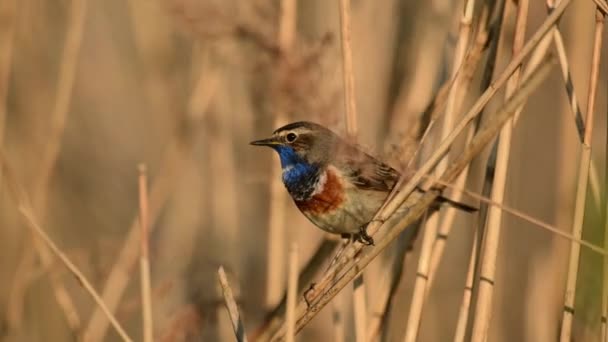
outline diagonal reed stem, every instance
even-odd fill
[[[596,96],[599,73],[604,16],[598,7],[595,12],[595,24],[594,41],[590,72],[586,119],[585,122],[585,129],[579,166],[575,206],[572,230],[574,237],[580,238],[582,234],[587,190],[591,157],[591,142],[594,124],[594,117]],[[560,337],[560,341],[567,342],[571,341],[573,315],[580,254],[580,245],[573,243],[571,245],[567,280],[564,298],[564,304]]]

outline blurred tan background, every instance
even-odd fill
[[[300,264],[304,264],[324,236],[285,197],[280,219],[285,229],[278,241],[280,259],[268,266],[271,178],[278,175],[278,160],[271,151],[252,147],[247,142],[271,134],[278,121],[311,120],[344,133],[344,114],[338,1],[298,0],[295,40],[288,52],[280,50],[280,3],[276,0],[234,1],[190,0],[0,0],[0,140],[18,181],[25,187],[44,229],[102,293],[121,253],[138,253],[138,243],[122,252],[130,227],[137,222],[137,165],[144,162],[149,169],[153,230],[150,238],[155,337],[164,341],[231,341],[233,336],[217,283],[216,269],[223,264],[235,289],[248,333],[254,330],[281,296],[285,271],[288,242],[297,241],[300,247]],[[449,75],[462,11],[462,1],[352,0],[354,72],[360,144],[398,166],[404,161],[393,150],[420,122],[420,116]],[[0,339],[10,341],[72,341],[90,328],[94,304],[77,282],[53,256],[38,257],[29,231],[12,200],[4,181],[0,179]],[[507,204],[564,230],[570,230],[580,147],[561,76],[557,69],[530,99],[514,131],[506,200]],[[488,341],[556,341],[559,331],[570,243],[517,218],[505,214],[500,246],[495,301]],[[423,314],[419,341],[448,341],[453,337],[472,243],[474,216],[459,216]],[[585,114],[594,24],[594,2],[578,0],[571,3],[561,23],[575,90]],[[601,303],[602,258],[583,249],[575,313],[575,341],[598,341]],[[600,188],[605,190],[608,44],[603,44],[593,143],[593,159],[599,173]],[[124,269],[128,287],[117,299],[116,316],[135,340],[142,340],[138,269],[135,264]],[[405,262],[402,282],[396,296],[386,341],[402,341],[421,239]],[[606,205],[589,198],[583,238],[603,245],[603,217]],[[331,304],[299,336],[299,340],[332,340]],[[527,34],[531,35],[547,16],[544,2],[531,2]],[[346,340],[353,340],[349,287],[339,299],[345,309]],[[57,297],[57,288],[64,288],[74,310],[70,319]],[[366,273],[369,302],[374,300],[374,282],[381,269]],[[497,71],[507,65],[510,42],[499,48]],[[468,92],[465,109],[480,92],[478,80]],[[120,339],[109,326],[102,340]],[[503,24],[511,36],[514,22]],[[488,111],[502,104],[494,100]]]

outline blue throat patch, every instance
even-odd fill
[[[291,147],[285,146],[273,146],[279,155],[283,171],[282,176],[283,181],[288,191],[294,199],[294,200],[299,201],[308,199],[314,191],[320,175],[320,171],[318,166],[309,163],[299,156],[297,154]]]

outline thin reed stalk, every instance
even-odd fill
[[[467,327],[469,320],[473,289],[473,285],[479,245],[479,229],[476,229],[473,240],[473,246],[471,252],[464,289],[462,302],[459,311],[454,339],[454,342],[465,342]]]
[[[308,286],[312,281],[314,277],[321,269],[325,262],[335,250],[338,243],[338,241],[334,239],[323,239],[313,255],[302,269],[298,277],[298,294],[304,290],[305,290],[304,286]],[[287,296],[287,291],[285,291],[280,301],[268,314],[261,325],[252,334],[252,340],[266,340],[270,338],[269,334],[276,329],[280,322],[279,320],[285,317]]]
[[[590,250],[603,256],[608,254],[608,250],[583,239],[577,238],[571,234],[563,231],[563,230],[536,218],[519,210],[513,208],[502,203],[496,202],[484,196],[463,188],[459,189],[454,187],[452,184],[441,181],[442,180],[433,179],[433,181],[448,188],[465,193],[472,198],[479,200],[481,202],[498,208],[505,212],[532,224],[535,226],[548,231],[571,242],[573,242],[590,249]]]
[[[502,222],[502,212],[499,208],[491,207],[488,213],[483,242],[478,289],[477,290],[477,302],[475,308],[475,317],[473,322],[472,341],[481,342],[486,341],[492,310],[492,304],[498,247]],[[503,127],[499,136],[496,158],[496,164],[491,195],[492,200],[500,203],[504,202],[513,126],[512,118]],[[523,47],[526,28],[528,9],[528,0],[523,0],[518,2],[515,31],[512,49],[512,56],[517,56]],[[519,85],[521,68],[517,68],[507,83],[505,95],[507,99],[511,97]]]
[[[59,259],[64,265],[74,276],[85,290],[92,298],[100,309],[116,330],[123,341],[132,341],[120,324],[113,315],[88,279],[79,269],[53,241],[39,224],[35,214],[35,210],[30,203],[27,193],[21,184],[17,180],[5,156],[4,150],[0,147],[0,166],[3,170],[3,176],[13,200],[23,218],[32,232],[48,248],[55,258]]]
[[[605,255],[603,259],[603,278],[602,301],[601,326],[601,342],[608,342],[608,255]],[[605,179],[604,187],[605,185],[604,200],[604,249],[608,248],[608,164],[605,168]],[[606,160],[608,160],[608,138],[606,144]],[[608,137],[608,120],[606,123],[606,137]],[[607,107],[606,116],[608,119],[608,109]]]
[[[350,0],[340,0],[340,17],[342,56],[343,77],[344,91],[345,117],[345,123],[348,139],[352,142],[357,142],[358,124],[354,75],[352,52],[351,29],[351,5]],[[367,319],[366,288],[363,275],[360,275],[353,283],[353,302],[355,325],[355,333],[357,341],[364,341],[367,337],[366,328],[367,330]]]
[[[367,338],[367,303],[365,290],[366,290],[363,274],[362,273],[354,279],[353,284],[353,310],[354,314],[355,336],[357,342],[365,342]]]
[[[270,205],[268,239],[266,294],[266,305],[271,306],[276,304],[280,299],[284,289],[286,250],[286,234],[285,217],[287,198],[287,193],[282,182],[281,172],[280,168],[272,168],[270,183]],[[278,61],[278,70],[275,81],[278,86],[288,77],[290,58],[296,37],[297,4],[295,0],[281,0],[281,6],[280,25],[278,35],[279,48],[281,52],[281,57]],[[279,128],[287,123],[287,116],[282,107],[276,104],[277,109],[274,114],[274,127]],[[281,99],[276,98],[275,102],[279,105]]]
[[[174,189],[180,174],[190,160],[190,156],[196,139],[197,128],[201,122],[215,92],[217,83],[217,76],[214,71],[207,68],[202,68],[197,84],[191,96],[189,106],[190,111],[186,119],[186,131],[177,134],[164,153],[159,171],[151,186],[149,199],[148,224],[151,232],[152,231],[163,207]],[[135,265],[139,257],[138,248],[140,241],[140,229],[139,220],[136,214],[130,226],[128,234],[107,278],[102,294],[103,299],[111,312],[115,312],[126,289],[131,279],[131,270]],[[95,309],[84,332],[84,339],[88,341],[102,341],[109,325],[107,319],[100,310]]]
[[[142,307],[143,342],[153,342],[153,337],[152,299],[151,294],[150,267],[149,260],[149,232],[148,209],[147,171],[146,164],[140,164],[138,168],[139,170],[139,202],[141,234],[140,257],[140,279]]]
[[[0,18],[3,18],[3,24],[0,30],[0,145],[3,141],[7,112],[7,100],[11,69],[13,49],[13,43],[16,19],[16,10],[17,0],[4,0],[0,6]]]
[[[247,337],[245,332],[244,325],[239,312],[238,307],[234,298],[233,293],[229,285],[224,269],[221,265],[218,270],[218,278],[224,297],[225,303],[232,325],[235,335],[237,342],[247,342]]]
[[[409,312],[404,341],[409,342],[414,342],[417,338],[424,305],[429,289],[429,270],[431,266],[431,259],[439,231],[439,212],[433,212],[425,224],[421,251],[417,268],[416,278]],[[463,66],[471,34],[471,25],[475,3],[475,0],[469,0],[464,3],[463,12],[460,23],[459,36],[455,51],[451,77],[453,83],[448,95],[441,133],[440,141],[444,139],[452,129],[459,113],[461,103],[466,91],[462,86],[465,80],[464,73],[458,72]],[[447,164],[447,157],[437,165],[435,172],[438,176],[444,172]]]
[[[344,97],[346,121],[346,129],[349,139],[355,141],[356,139],[358,128],[355,89],[351,41],[351,7],[350,0],[340,0],[340,15],[341,33],[342,55],[342,61],[344,84]]]
[[[298,246],[296,242],[293,242],[290,249],[289,258],[288,276],[287,283],[287,301],[286,316],[285,320],[287,325],[286,342],[295,342],[295,331],[296,315],[295,310],[297,302],[298,286]]]
[[[38,218],[45,222],[49,189],[49,184],[52,177],[61,147],[61,142],[71,102],[72,91],[77,69],[86,15],[87,0],[72,0],[70,8],[70,17],[60,61],[54,106],[51,113],[47,140],[44,145],[40,160],[37,166],[38,173],[33,182],[33,207]],[[34,265],[35,258],[30,254],[37,253],[44,268],[49,271],[49,277],[55,298],[65,316],[72,331],[80,330],[81,320],[75,305],[60,276],[52,266],[54,257],[45,244],[38,240],[37,236],[32,234],[33,248],[27,247],[23,248],[24,253],[22,257],[24,261],[20,263],[13,280],[8,311],[14,330],[19,328],[25,292],[19,289],[27,283],[20,277],[27,275]],[[1,127],[4,122],[0,122]]]
[[[594,124],[595,105],[600,63],[604,16],[598,7],[595,14],[595,24],[594,41],[591,64],[588,95],[587,102],[587,111],[585,121],[585,132],[581,148],[581,156],[579,162],[578,178],[572,231],[574,236],[579,239],[582,235],[583,225],[591,155],[591,142]],[[574,304],[580,255],[580,245],[572,243],[570,251],[568,274],[564,299],[564,304],[560,334],[560,341],[567,342],[571,340],[574,309]]]

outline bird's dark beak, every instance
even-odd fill
[[[260,146],[275,146],[280,144],[280,142],[274,137],[270,137],[272,138],[263,139],[250,142],[251,145]]]

